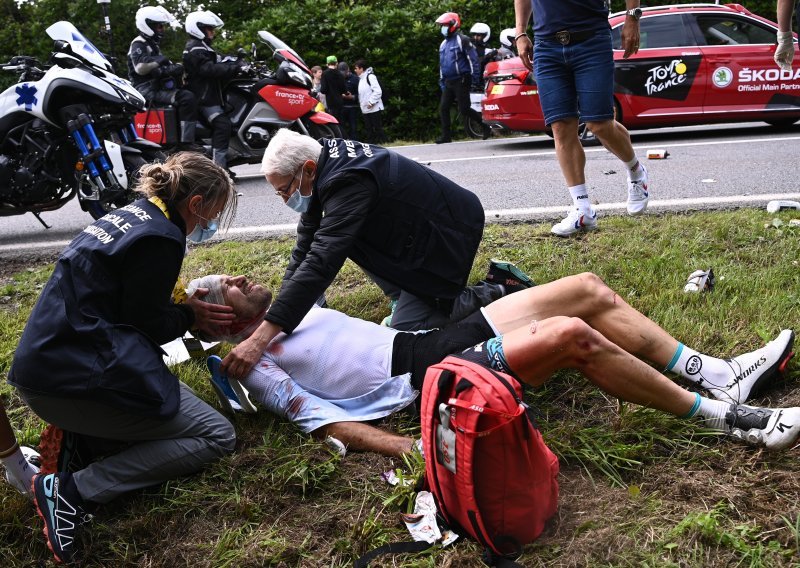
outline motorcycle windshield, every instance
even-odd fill
[[[112,71],[113,69],[110,63],[102,53],[72,24],[66,21],[60,21],[47,28],[46,33],[54,40],[61,40],[67,42],[72,49],[73,53],[93,65],[105,70]]]
[[[289,60],[295,60],[305,67],[307,66],[303,59],[287,44],[271,33],[266,31],[259,31],[258,36],[260,41],[268,46],[273,52],[273,53],[281,51],[289,52],[293,57]]]

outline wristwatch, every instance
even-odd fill
[[[627,17],[628,16],[632,17],[637,21],[641,18],[642,14],[642,11],[640,7],[638,7],[626,11],[625,13]]]

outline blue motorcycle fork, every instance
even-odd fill
[[[74,120],[70,120],[67,124],[68,131],[75,142],[81,155],[81,159],[88,169],[92,178],[99,180],[102,171],[104,174],[112,169],[97,138],[91,123],[91,119],[86,114],[81,114]],[[88,139],[88,144],[84,137],[85,135]],[[89,144],[92,148],[90,151]]]

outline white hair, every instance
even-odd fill
[[[323,148],[321,144],[312,138],[282,127],[273,137],[266,148],[262,161],[261,173],[265,175],[277,175],[281,176],[294,175],[307,160],[317,163]]]

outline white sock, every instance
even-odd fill
[[[704,426],[722,432],[726,431],[726,427],[725,418],[732,405],[728,402],[715,400],[703,397],[695,392],[696,400],[690,412],[682,418],[689,418],[694,417],[704,421]]]
[[[585,183],[574,186],[567,187],[571,195],[575,207],[588,215],[591,211],[591,206]]]
[[[639,181],[644,178],[644,170],[636,156],[635,155],[633,159],[625,163],[628,173],[629,180],[634,181]]]
[[[13,444],[15,445],[5,451],[0,452],[0,463],[2,463],[10,477],[17,479],[27,488],[30,484],[32,477],[36,474],[36,470],[32,468],[25,458],[18,444]]]
[[[680,343],[672,359],[667,365],[665,370],[673,372],[694,383],[704,388],[711,390],[715,388],[725,388],[731,380],[736,378],[736,373],[728,361],[700,353]]]

